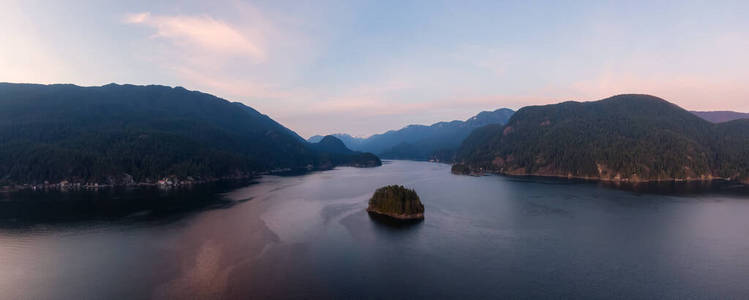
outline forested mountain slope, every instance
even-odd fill
[[[622,181],[683,180],[707,180],[715,178],[724,178],[746,181],[749,176],[749,120],[739,120],[718,124],[708,122],[677,106],[657,97],[646,95],[620,95],[592,102],[567,102],[551,105],[526,107],[518,111],[505,126],[488,126],[474,131],[464,142],[457,155],[458,162],[453,169],[455,173],[488,172],[516,175],[532,175],[587,178]]]
[[[81,87],[73,85],[45,85],[0,83],[0,184],[12,184],[68,181],[75,182],[99,182],[105,184],[121,184],[137,182],[153,182],[166,176],[190,177],[202,180],[225,177],[241,176],[274,169],[315,168],[334,165],[330,155],[314,148],[295,133],[266,116],[240,103],[233,103],[205,93],[190,91],[180,87],[119,85],[114,84],[98,87]],[[338,164],[348,164],[344,159],[336,159]]]

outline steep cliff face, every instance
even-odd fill
[[[470,173],[492,172],[513,175],[530,175],[626,181],[705,180],[720,178],[743,180],[749,173],[749,140],[744,132],[749,132],[749,125],[741,120],[719,124],[712,124],[662,99],[646,95],[621,95],[594,102],[568,102],[552,105],[527,107],[518,111],[505,126],[488,126],[476,130],[465,140],[458,153],[458,164],[453,168],[454,172],[463,174]]]

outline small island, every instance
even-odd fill
[[[367,210],[370,213],[382,215],[401,220],[419,220],[424,218],[424,207],[415,191],[400,185],[389,185],[376,190],[369,202]]]

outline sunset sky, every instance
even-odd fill
[[[0,1],[0,82],[69,83],[88,86],[111,83],[160,84],[198,90],[250,105],[304,136],[341,132],[364,136],[414,123],[423,124],[470,117],[480,111],[574,100],[595,100],[622,93],[646,93],[659,96],[690,110],[749,110],[749,1],[545,1],[292,1]]]

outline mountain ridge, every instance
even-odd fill
[[[365,157],[339,155],[320,151],[289,129],[251,107],[197,91],[190,91],[181,87],[124,85],[112,84],[95,87],[84,87],[68,84],[51,85],[0,83],[0,185],[52,182],[100,183],[110,185],[141,183],[154,183],[165,177],[179,178],[181,182],[191,177],[195,181],[214,180],[220,178],[243,177],[279,169],[296,169],[305,170],[329,168],[338,165],[365,165],[355,159]]]
[[[386,158],[425,160],[431,159],[442,160],[450,160],[454,152],[473,129],[489,124],[505,123],[515,111],[505,108],[501,108],[493,111],[483,111],[474,116],[463,121],[458,120],[437,122],[430,125],[411,124],[396,130],[390,130],[380,134],[375,134],[365,138],[358,138],[342,133],[333,135],[339,138],[351,149],[374,153]],[[323,137],[319,136],[311,136],[307,141],[317,141]]]
[[[727,123],[713,124],[663,99],[648,95],[624,94],[596,101],[582,102],[569,101],[550,105],[524,107],[513,116],[506,126],[487,126],[476,130],[466,139],[458,152],[458,162],[452,167],[455,173],[480,173],[487,172],[511,175],[528,175],[638,182],[643,181],[700,180],[725,179],[746,181],[749,176],[749,133],[749,122],[739,120]]]

